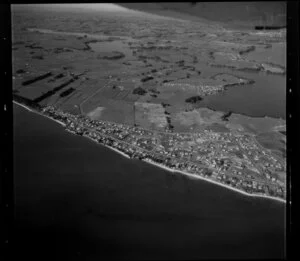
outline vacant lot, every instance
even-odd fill
[[[94,120],[98,120],[102,118],[101,117],[102,113],[105,108],[103,107],[98,107],[92,111],[90,111],[87,115],[90,119]]]
[[[166,127],[167,127],[167,121],[165,113],[165,110],[161,104],[148,103],[144,103],[136,102],[135,105],[135,123],[146,128],[157,129],[162,129]]]
[[[257,141],[264,147],[271,150],[277,155],[284,158],[286,157],[286,139],[284,135],[278,132],[265,132],[256,136]]]

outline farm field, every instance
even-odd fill
[[[175,3],[79,4],[11,4],[13,122],[14,126],[14,179],[16,183],[16,240],[19,251],[37,261],[46,253],[48,259],[86,260],[145,259],[282,259],[286,258],[285,239],[286,204],[291,203],[287,158],[286,115],[286,2],[197,2]]]
[[[278,55],[280,48],[284,48],[285,34],[256,36],[249,31],[243,32],[226,30],[214,25],[207,26],[191,21],[158,16],[148,15],[137,12],[131,16],[125,11],[112,16],[103,12],[99,17],[95,13],[86,11],[84,18],[76,12],[71,13],[66,10],[48,12],[37,8],[34,15],[30,9],[19,9],[15,7],[13,14],[13,46],[14,90],[28,98],[34,99],[56,87],[69,77],[79,75],[68,87],[75,89],[69,96],[59,97],[65,88],[57,91],[53,97],[42,101],[42,105],[49,104],[86,114],[98,107],[103,107],[104,100],[118,100],[122,108],[133,106],[135,102],[170,103],[168,110],[191,109],[185,100],[195,95],[208,96],[223,92],[228,88],[243,88],[247,89],[249,85],[256,84],[255,73],[280,73],[285,70],[284,59]],[[23,82],[46,72],[52,72],[53,76],[63,73],[63,77],[49,82],[47,78],[27,86],[21,86]],[[133,90],[139,86],[147,92],[143,95],[133,94]],[[103,117],[113,109],[110,105],[102,115]],[[121,27],[112,26],[111,22],[117,22]],[[242,87],[240,79],[246,79]],[[280,69],[273,67],[280,63]],[[249,71],[253,74],[240,74]],[[201,102],[195,108],[203,106]],[[125,109],[128,113],[132,110]],[[136,30],[137,24],[140,29]]]
[[[12,13],[13,86],[14,93],[37,102],[44,106],[50,105],[76,115],[82,114],[94,120],[103,120],[139,126],[148,129],[164,131],[170,129],[175,132],[197,132],[205,129],[217,132],[233,132],[240,131],[255,135],[262,146],[273,150],[282,157],[284,153],[285,140],[281,131],[285,131],[285,121],[280,111],[279,117],[273,117],[277,112],[279,100],[284,99],[285,59],[285,30],[280,30],[273,33],[258,33],[250,29],[244,30],[231,30],[206,20],[198,21],[159,16],[135,11],[108,13],[83,10],[84,16],[79,12],[71,12],[66,9],[56,10],[46,10],[42,8],[19,8],[15,6]],[[259,111],[255,117],[244,112],[248,107]],[[230,105],[237,109],[222,109]],[[266,113],[262,112],[266,106],[270,110]]]

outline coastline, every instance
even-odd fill
[[[143,159],[141,160],[145,162],[166,170],[173,173],[177,172],[185,175],[190,177],[191,178],[203,180],[223,187],[242,194],[248,196],[255,197],[272,199],[278,201],[282,203],[286,203],[286,200],[274,197],[263,195],[251,194],[235,188],[207,178],[180,170],[175,170],[161,164],[156,163],[151,160]],[[32,110],[26,106],[17,102],[14,101],[12,102],[22,107],[31,112],[36,113],[47,118],[56,122],[63,126],[65,126],[65,124],[64,123],[49,117],[36,111]],[[93,139],[85,135],[83,137],[87,138],[96,143],[99,145],[102,145],[120,154],[128,159],[131,159],[128,155],[122,152],[115,148],[108,146],[104,144],[100,144]],[[76,135],[76,134],[68,130],[65,130],[71,133]]]
[[[28,107],[24,105],[13,100],[13,104],[14,103],[22,107],[31,112],[35,112],[32,110]],[[36,111],[36,113],[37,113],[37,112]]]
[[[114,151],[129,159],[131,159],[128,155],[120,151],[115,148],[108,146],[104,144],[99,143],[93,139],[86,135],[83,135],[83,137],[87,138],[96,143],[99,145],[101,145]],[[70,131],[69,131],[69,132],[73,133]]]
[[[177,172],[182,174],[186,175],[195,179],[199,179],[215,184],[231,190],[242,194],[248,196],[254,197],[267,198],[279,201],[279,202],[286,203],[286,200],[274,197],[263,195],[251,194],[235,188],[224,184],[219,182],[214,181],[210,179],[197,175],[183,171],[177,170],[172,169],[149,160],[142,160],[145,162],[152,164],[156,166],[164,169],[173,173]]]
[[[245,117],[264,119],[274,119],[284,121],[286,122],[286,119],[279,116],[280,117],[272,117],[267,115],[257,116],[252,115],[244,113],[238,112],[240,113],[238,113],[234,111],[230,110],[233,113],[227,118],[230,118],[233,114],[245,116]],[[209,106],[204,106],[206,107],[199,107],[202,108],[206,108],[215,112],[220,112],[227,113],[224,111],[225,112],[215,109],[214,109]]]
[[[13,100],[13,104],[14,103],[20,106],[33,113],[35,113],[47,118],[56,122],[65,127],[66,126],[65,123],[64,123],[60,121],[47,116],[47,115],[42,114],[37,111],[32,110],[28,107]]]
[[[112,147],[107,146],[103,145],[106,147],[116,152],[129,159],[131,159],[128,155]]]

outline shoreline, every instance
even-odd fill
[[[154,165],[158,167],[162,168],[173,173],[177,172],[191,177],[195,179],[200,179],[223,187],[242,194],[248,196],[254,197],[267,198],[271,199],[284,203],[286,203],[286,200],[274,197],[264,195],[252,194],[246,192],[230,186],[224,184],[207,178],[197,175],[183,171],[179,170],[175,170],[159,164],[149,160],[144,160],[143,158],[143,161]]]
[[[131,159],[129,156],[121,151],[120,151],[115,148],[108,146],[104,144],[102,144],[98,142],[86,135],[83,135],[83,137],[87,138],[99,145],[101,145],[114,151],[129,159]],[[67,131],[69,132],[73,133],[71,131]]]
[[[24,105],[13,100],[13,104],[14,103],[20,106],[33,113],[35,113],[47,118],[56,122],[61,125],[65,127],[66,125],[66,124],[60,121],[47,116],[48,115],[42,114],[40,112],[32,110],[28,107]]]
[[[235,188],[207,178],[180,170],[175,170],[161,164],[153,162],[152,160],[143,159],[141,160],[145,162],[173,173],[177,172],[193,178],[203,180],[223,187],[239,193],[248,196],[255,197],[272,199],[278,201],[282,203],[286,203],[286,200],[269,196],[264,195],[250,194],[241,190]],[[65,127],[64,123],[49,117],[36,111],[32,110],[26,106],[17,102],[14,101],[12,102],[22,107],[31,112],[38,114],[56,122]],[[127,158],[127,159],[131,159],[128,155],[122,152],[117,149],[97,142],[93,139],[85,135],[83,137],[87,138],[96,143],[112,150]],[[74,133],[66,129],[66,131],[67,131],[75,135],[78,135]]]
[[[129,159],[131,159],[128,155],[112,147],[107,146],[103,145],[106,147],[116,152]]]
[[[266,118],[284,121],[286,122],[286,119],[283,118],[279,116],[280,117],[273,117],[266,115],[258,116],[254,116],[243,113],[238,113],[234,111],[230,110],[228,110],[232,112],[232,113],[229,118],[234,114],[243,116],[251,118],[257,118],[255,119],[259,118],[262,119]],[[204,106],[206,107],[199,107],[202,108],[206,108],[215,112],[219,112],[226,113],[226,111],[222,111],[215,109],[214,109],[209,106]]]
[[[22,107],[31,112],[35,112],[32,110],[28,107],[24,105],[13,100],[13,104],[14,103]],[[36,111],[36,113],[37,113],[37,112]]]

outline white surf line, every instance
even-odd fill
[[[128,155],[112,147],[103,145],[106,147],[116,152],[129,159],[131,159]]]
[[[286,200],[274,197],[263,195],[251,194],[238,189],[232,187],[212,180],[204,177],[186,172],[180,170],[176,170],[172,169],[160,164],[154,162],[146,159],[144,159],[142,160],[146,162],[152,164],[156,166],[164,169],[173,173],[178,172],[196,179],[200,179],[229,189],[247,196],[256,197],[267,198],[279,201],[285,203],[286,203]]]
[[[54,119],[38,112],[32,110],[28,107],[24,105],[14,101],[12,102],[22,107],[31,112],[36,113],[40,115],[50,119],[58,123],[63,126],[65,126],[66,125],[62,122]],[[102,144],[99,143],[93,139],[86,135],[83,136],[98,144],[106,147],[116,152],[129,159],[131,158],[126,154],[112,147]],[[77,136],[77,134],[67,129],[66,130],[66,131]]]
[[[267,198],[286,203],[286,200],[269,196],[263,195],[251,194],[232,187],[212,180],[204,177],[186,172],[180,170],[176,170],[169,168],[165,166],[146,159],[142,159],[142,161],[146,162],[173,173],[176,172],[181,173],[188,176],[196,179],[200,179],[223,187],[242,194],[248,196],[254,197]],[[99,143],[93,139],[86,135],[83,136],[85,137],[100,145],[102,145],[116,152],[129,159],[131,159],[128,155],[120,151],[115,148]],[[13,101],[15,103],[34,113],[36,113],[55,121],[64,126],[66,125],[64,123],[39,113],[35,111],[33,111],[29,108],[17,102]],[[76,135],[78,135],[68,130],[67,131],[69,132]]]
[[[77,136],[77,134],[73,132],[68,129],[65,129],[66,131],[72,134]]]
[[[15,101],[12,102],[22,107],[31,112],[35,112],[33,111],[28,107]]]
[[[49,117],[41,114],[39,115],[45,116],[45,117],[50,119],[56,122],[65,127],[66,125],[66,124],[60,121]]]
[[[36,111],[31,110],[30,108],[26,106],[15,101],[12,102],[22,107],[31,112],[38,114],[56,122],[63,126],[66,126],[65,123],[64,123],[60,121],[47,116]],[[112,147],[108,146],[104,144],[99,143],[93,139],[86,135],[83,136],[87,138],[88,138],[92,141],[95,142],[100,145],[104,146],[116,152],[129,159],[131,158],[126,154]],[[67,129],[65,130],[68,131],[68,132],[77,136],[77,134]]]
[[[104,144],[98,142],[92,138],[87,135],[82,135],[85,137],[98,144],[99,145],[101,145],[114,151],[129,159],[131,159],[129,156],[121,151],[120,151],[117,149]]]
[[[33,113],[35,113],[47,118],[56,122],[63,126],[66,126],[64,122],[63,124],[63,122],[52,118],[47,116],[47,115],[39,113],[39,112],[32,110],[28,107],[15,101],[12,102],[20,106]]]

